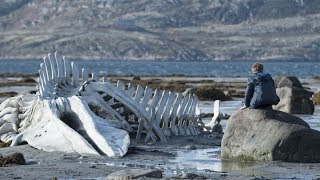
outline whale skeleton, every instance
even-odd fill
[[[199,135],[203,129],[203,123],[196,112],[197,106],[197,96],[189,94],[185,96],[179,93],[139,86],[135,87],[132,83],[125,84],[119,80],[115,85],[111,83],[105,78],[100,79],[95,72],[90,74],[83,67],[80,71],[75,62],[71,62],[56,52],[44,57],[39,69],[38,90],[36,94],[22,94],[8,99],[0,105],[0,140],[4,142],[11,142],[12,146],[26,142],[33,147],[47,151],[55,151],[74,152],[82,154],[100,154],[112,157],[120,157],[126,154],[130,143],[129,134],[135,137],[135,141],[147,143],[158,141],[166,142],[170,136],[185,135]]]

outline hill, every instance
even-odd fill
[[[6,0],[0,2],[0,58],[39,58],[51,51],[57,50],[66,55],[85,59],[150,60],[267,60],[273,59],[280,60],[320,60],[320,4],[318,0],[141,0],[137,1],[121,0],[45,0]]]

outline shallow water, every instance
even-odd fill
[[[306,121],[312,129],[316,129],[316,130],[320,131],[320,106],[318,105],[319,106],[315,106],[315,111],[313,115],[295,115]]]
[[[221,174],[221,176],[229,176],[226,174],[230,173],[242,175],[241,177],[251,176],[260,177],[262,176],[267,178],[276,179],[314,179],[320,177],[320,169],[317,171],[319,164],[304,164],[280,162],[243,162],[221,161],[221,147],[213,147],[213,148],[189,150],[185,149],[177,150],[175,153],[176,155],[172,157],[168,157],[167,163],[161,163],[159,164],[151,162],[139,161],[127,161],[107,163],[105,162],[96,162],[92,164],[102,164],[119,167],[124,167],[158,169],[163,169],[163,177],[174,177],[180,174],[186,173],[207,174]],[[311,128],[320,130],[320,107],[316,106],[315,115],[297,115],[301,118],[308,122]],[[220,107],[220,111],[230,115],[237,110],[241,103],[241,99],[236,99],[232,101],[221,102]],[[207,101],[202,101],[199,105],[201,112],[210,113],[213,109],[213,102]],[[299,170],[301,169],[315,169],[312,174],[308,174],[309,172]],[[227,121],[222,119],[221,123],[224,129],[225,128]],[[210,117],[204,120],[206,121],[210,121]]]
[[[223,168],[222,163],[220,157],[220,152],[221,150],[219,146],[218,148],[200,149],[196,150],[177,150],[175,158],[169,158],[168,162],[163,164],[163,163],[158,164],[156,163],[152,163],[143,161],[133,161],[127,162],[129,161],[119,162],[92,162],[89,164],[98,165],[96,164],[109,166],[122,167],[140,168],[147,169],[163,169],[163,177],[172,177],[184,173],[198,173],[219,172],[223,172],[222,166]]]

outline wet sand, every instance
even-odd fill
[[[204,134],[195,137],[189,136],[180,136],[170,138],[168,143],[164,144],[160,142],[146,145],[132,142],[128,152],[123,158],[116,159],[112,159],[105,156],[93,156],[91,155],[83,156],[76,154],[68,154],[61,152],[46,152],[33,148],[28,145],[24,145],[12,147],[0,148],[0,155],[7,155],[17,152],[21,152],[26,157],[27,165],[0,168],[0,175],[1,179],[46,179],[54,178],[63,179],[103,179],[112,173],[120,170],[139,169],[161,169],[164,178],[187,178],[231,179],[252,179],[256,178],[285,179],[315,179],[320,178],[320,164],[307,164],[276,162],[221,162],[220,155],[220,138],[215,138],[210,134]],[[171,90],[184,89],[191,87],[211,84],[218,87],[224,91],[228,91],[233,98],[232,101],[222,102],[222,112],[232,113],[238,105],[239,99],[244,92],[244,88],[246,84],[246,78],[183,77],[109,77],[110,81],[122,80],[144,85]],[[1,76],[0,81],[0,92],[5,93],[0,95],[0,102],[17,93],[26,92],[34,92],[36,89],[36,82],[31,82],[30,78],[36,80],[35,76],[27,77],[21,76],[11,77],[7,76],[5,77]],[[320,79],[314,78],[307,78],[305,79],[300,79],[304,86],[315,92],[320,89]],[[212,109],[212,101],[202,101],[200,105],[204,113],[209,113]],[[228,122],[222,121],[223,127]],[[29,79],[27,83],[22,83]],[[209,121],[210,117],[205,120]]]
[[[1,179],[77,179],[103,179],[112,173],[120,170],[141,169],[157,169],[161,170],[164,178],[174,178],[186,177],[191,174],[194,177],[202,177],[206,179],[251,179],[255,178],[278,179],[313,179],[320,178],[320,164],[302,164],[296,163],[274,162],[221,162],[219,154],[220,150],[215,144],[214,140],[204,136],[196,137],[178,137],[170,139],[167,144],[157,143],[152,145],[132,144],[127,154],[123,157],[119,159],[113,159],[103,156],[82,156],[78,154],[68,154],[61,152],[46,152],[33,148],[28,145],[24,145],[4,148],[0,148],[0,154],[5,155],[11,154],[14,152],[19,152],[23,153],[28,165],[23,165],[11,167],[4,167],[0,168],[0,175]]]

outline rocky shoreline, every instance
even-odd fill
[[[185,136],[171,138],[167,144],[163,144],[159,142],[147,145],[132,143],[127,154],[123,158],[117,159],[113,159],[103,156],[81,156],[77,154],[68,154],[60,152],[46,152],[35,149],[27,145],[0,148],[0,155],[5,156],[11,155],[15,152],[19,152],[23,154],[26,161],[26,165],[6,167],[0,167],[0,176],[4,179],[37,179],[41,178],[50,179],[77,179],[81,178],[102,179],[109,177],[136,177],[154,178],[193,179],[224,179],[285,178],[302,178],[307,177],[316,178],[320,178],[318,164],[301,164],[278,162],[221,162],[220,145],[220,139],[206,133],[201,135],[193,137]],[[238,98],[243,96],[244,90],[246,83],[246,78],[221,78],[199,77],[110,77],[109,80],[114,83],[118,80],[129,81],[135,84],[147,85],[153,88],[159,88],[182,92],[195,87],[205,87],[212,86],[223,92],[228,96],[232,98]],[[0,80],[1,100],[7,99],[8,97],[27,89],[33,86],[34,89],[24,92],[35,92],[35,87],[37,79],[36,75],[17,76],[13,77],[9,75],[1,75]],[[316,78],[301,80],[304,87],[314,92],[319,88],[320,80]],[[22,87],[17,91],[4,91],[10,87],[16,87],[18,86]],[[146,172],[145,175],[138,175],[134,174],[133,170]],[[214,166],[218,166],[217,170],[212,170]],[[183,157],[184,154],[191,157]],[[195,153],[190,155],[187,153]]]

